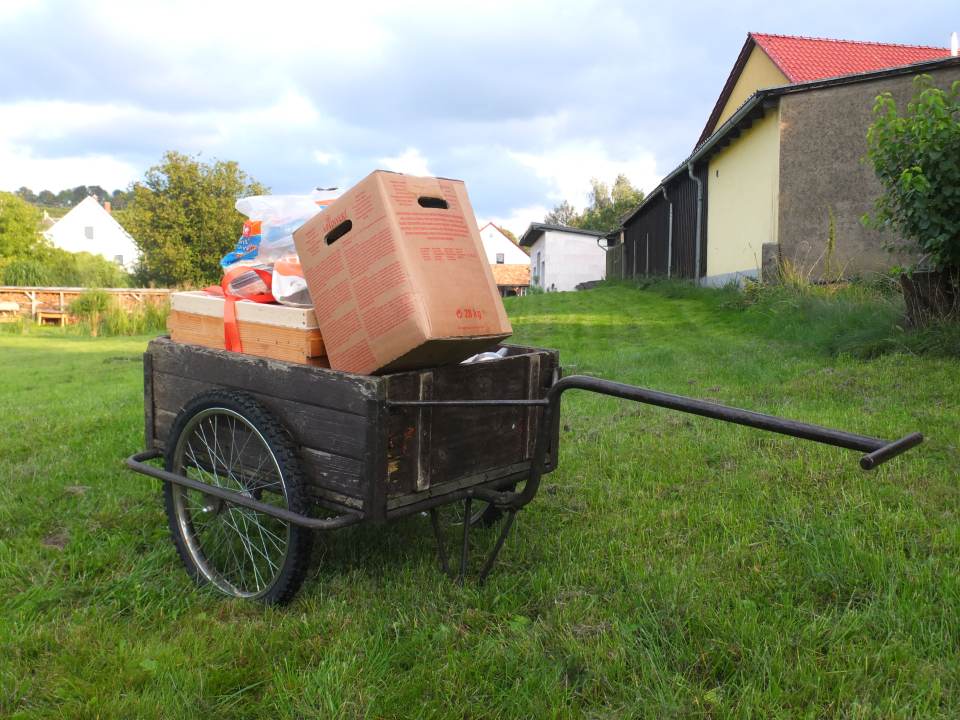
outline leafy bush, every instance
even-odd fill
[[[900,114],[890,92],[878,95],[873,109],[875,120],[868,130],[868,156],[883,187],[883,192],[876,202],[873,216],[865,216],[864,221],[876,227],[895,229],[938,270],[960,269],[960,81],[954,82],[948,92],[934,86],[931,76],[921,75],[915,79],[915,93],[904,114]]]

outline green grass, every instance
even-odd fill
[[[957,717],[960,713],[960,496],[957,483],[960,392],[958,360],[882,350],[858,359],[842,349],[851,331],[867,326],[872,342],[896,332],[894,315],[812,309],[768,299],[748,305],[733,291],[607,286],[589,292],[532,296],[507,301],[517,341],[559,348],[566,368],[889,438],[920,429],[929,442],[871,474],[859,471],[854,453],[592,395],[569,393],[563,407],[561,463],[517,523],[487,586],[458,588],[438,574],[428,523],[418,516],[382,529],[354,528],[319,537],[316,565],[296,603],[279,611],[223,598],[191,586],[168,539],[158,485],[123,470],[121,458],[142,447],[141,363],[145,337],[92,339],[50,334],[0,337],[0,716],[32,718],[579,717]]]

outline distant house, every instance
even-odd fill
[[[839,273],[848,276],[886,269],[897,261],[883,247],[894,238],[860,223],[881,189],[871,167],[862,161],[875,96],[890,91],[901,107],[911,98],[913,77],[926,72],[944,89],[960,77],[960,60],[944,48],[846,41],[750,33],[746,40],[692,153],[659,183],[639,207],[624,220],[618,249],[610,253],[608,274],[613,277],[664,275],[720,284],[740,278],[775,275],[780,264],[788,263],[804,275],[815,279]],[[832,249],[826,250],[832,232]]]
[[[42,233],[54,246],[70,252],[85,252],[101,255],[130,271],[134,269],[139,258],[139,252],[132,238],[110,214],[108,202],[106,208],[100,205],[95,197],[91,196],[84,199],[59,220]]]
[[[575,291],[577,284],[604,279],[606,267],[606,249],[607,241],[604,233],[545,223],[532,223],[520,239],[520,246],[530,248],[531,285],[547,291]]]
[[[500,293],[502,297],[525,295],[530,283],[530,257],[496,225],[489,222],[480,229],[480,236]]]

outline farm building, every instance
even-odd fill
[[[621,278],[647,274],[696,279],[713,285],[774,271],[782,261],[814,279],[829,273],[851,275],[884,270],[898,260],[883,248],[893,238],[863,226],[861,216],[870,211],[881,188],[870,167],[862,161],[875,97],[890,91],[901,106],[912,96],[914,76],[928,73],[941,88],[960,78],[960,59],[941,48],[815,39],[750,33],[692,154],[666,177],[624,221],[618,245],[608,255],[608,276]],[[833,249],[826,249],[832,232]]]
[[[495,224],[489,222],[480,229],[480,236],[498,288],[502,297],[525,295],[530,285],[530,258],[522,249]]]
[[[70,252],[86,252],[100,255],[122,266],[129,271],[133,270],[139,258],[139,252],[132,238],[110,214],[108,202],[107,207],[101,206],[95,197],[89,196],[79,203],[58,221],[42,233],[55,246]]]
[[[606,238],[604,233],[564,226],[541,223],[532,223],[520,239],[520,246],[530,248],[531,285],[549,291],[573,291],[578,284],[604,279],[606,272]]]

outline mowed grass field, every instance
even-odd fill
[[[439,574],[429,523],[420,516],[381,529],[355,528],[320,536],[313,570],[296,602],[280,610],[228,599],[191,585],[169,540],[159,484],[124,470],[122,458],[142,448],[142,353],[148,337],[85,339],[54,334],[0,335],[0,716],[20,718],[293,718],[950,717],[960,717],[960,370],[957,360],[892,353],[865,361],[827,352],[838,344],[811,318],[787,311],[772,319],[760,308],[741,308],[724,292],[665,292],[607,285],[588,292],[534,296],[507,301],[518,341],[558,348],[568,372],[587,373],[889,438],[920,429],[929,442],[870,474],[857,468],[859,454],[598,396],[570,393],[564,399],[560,466],[517,521],[488,585],[458,587]],[[474,534],[489,546],[491,530]]]

